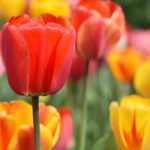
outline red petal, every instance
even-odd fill
[[[30,21],[30,17],[28,15],[24,14],[22,15],[21,15],[17,17],[12,17],[9,21],[9,25],[13,25],[17,27],[26,23]]]
[[[17,29],[13,26],[6,25],[3,29],[2,32],[2,44],[1,42],[2,48],[2,54],[4,61],[6,69],[7,74],[8,76],[8,80],[10,85],[14,91],[20,94],[26,94],[27,92],[27,85],[29,77],[29,50],[27,46],[27,44],[24,38]]]
[[[105,33],[104,20],[100,17],[91,17],[91,18],[85,21],[81,26],[78,32],[77,37],[77,43],[78,49],[81,55],[85,56],[85,58],[95,59],[99,58],[104,55],[104,51],[106,50],[106,37]]]
[[[68,31],[65,32],[59,42],[55,50],[56,51],[55,58],[53,74],[51,81],[51,84],[49,88],[50,92],[50,93],[54,93],[60,89],[64,84],[67,79],[68,78],[71,67],[73,57],[73,53],[75,38],[75,34],[73,28],[72,30],[68,32]],[[50,68],[47,68],[47,73],[49,69]],[[50,65],[51,61],[50,63],[49,61],[49,67]],[[47,81],[43,82],[46,83],[46,82]],[[48,74],[47,75],[48,77]]]

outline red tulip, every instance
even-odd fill
[[[72,114],[70,110],[66,108],[62,108],[58,109],[61,119],[60,132],[60,134],[57,142],[53,150],[65,150],[69,144],[69,142],[70,142],[73,135],[73,121]]]
[[[58,17],[58,18],[54,16],[49,14],[45,14],[37,18],[32,19],[27,15],[23,15],[16,17],[11,18],[9,22],[3,27],[2,32],[2,54],[5,65],[9,83],[12,89],[17,93],[25,95],[45,95],[49,93],[54,93],[58,91],[64,84],[67,79],[70,69],[72,61],[73,51],[75,39],[75,33],[73,28],[66,19],[62,17]]]
[[[78,52],[86,58],[91,59],[97,59],[101,58],[112,45],[117,42],[121,35],[122,31],[124,28],[124,16],[121,7],[112,2],[106,1],[92,0],[94,1],[86,0],[82,0],[75,8],[73,11],[72,18],[72,22],[77,32],[77,46]]]

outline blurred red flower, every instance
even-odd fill
[[[93,1],[86,0],[82,0],[76,6],[73,11],[72,18],[72,22],[77,32],[77,48],[78,52],[86,58],[89,59],[98,59],[105,55],[105,54],[109,47],[110,47],[116,42],[117,42],[124,28],[124,17],[122,9],[116,4],[112,2],[106,1],[93,0]]]
[[[73,59],[73,61],[69,77],[74,81],[77,81],[85,77],[85,68],[86,60],[81,56],[75,55]],[[91,75],[95,73],[94,72],[96,71],[97,66],[97,62],[93,60],[91,60],[89,64],[89,72]]]

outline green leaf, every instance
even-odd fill
[[[105,136],[99,139],[94,145],[92,149],[93,150],[117,150],[117,148],[115,140],[112,132],[108,132],[110,133],[105,134]]]

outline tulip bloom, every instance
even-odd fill
[[[135,74],[134,79],[134,87],[137,92],[141,95],[145,97],[146,97],[150,98],[150,90],[149,92],[150,88],[150,79],[149,81],[150,73],[150,60],[147,61],[140,66]]]
[[[26,150],[26,149],[30,150],[34,150],[34,134],[32,118],[32,106],[29,104],[23,101],[13,101],[9,103],[5,102],[1,102],[0,105],[0,150],[18,150],[16,149],[22,150]],[[50,106],[46,106],[45,104],[41,103],[40,104],[40,119],[41,139],[41,150],[52,150],[53,147],[56,143],[59,135],[60,123],[60,117],[58,112],[54,107]]]
[[[16,16],[21,14],[24,13],[26,6],[26,0],[0,0],[0,14],[3,18],[8,19],[13,16]]]
[[[106,52],[112,45],[118,41],[124,28],[124,17],[122,9],[119,6],[112,2],[95,0],[89,1],[90,0],[86,1],[83,0],[74,8],[72,16],[72,22],[76,30],[77,34],[77,49],[80,55],[81,55],[88,59],[98,59],[104,56]]]
[[[30,2],[29,9],[29,14],[30,12],[31,16],[36,17],[44,13],[50,13],[57,16],[63,16],[68,17],[70,16],[71,8],[69,2],[66,1],[68,0],[33,0]]]
[[[2,54],[8,78],[9,83],[12,89],[17,93],[24,95],[29,95],[33,96],[38,95],[44,95],[54,93],[58,91],[64,84],[68,77],[72,61],[73,53],[75,38],[75,33],[73,28],[70,24],[65,18],[61,17],[56,17],[50,14],[46,14],[36,18],[32,19],[27,15],[23,15],[16,17],[11,18],[9,22],[3,27],[2,32]]]
[[[67,148],[69,145],[72,139],[73,135],[73,121],[72,114],[70,110],[66,108],[60,108],[58,109],[60,116],[61,120],[60,127],[60,133],[59,138],[53,150],[63,150],[67,149]]]
[[[120,150],[149,150],[150,130],[150,114],[149,116],[150,110],[150,99],[145,99],[141,97],[133,95],[133,96],[124,97],[121,101],[120,105],[116,102],[112,102],[110,106],[110,120],[111,126],[115,136],[118,146]]]
[[[134,75],[137,69],[148,57],[144,54],[140,52],[135,49],[131,48],[126,48],[124,49],[112,50],[107,57],[107,61],[113,74],[116,78],[117,79],[123,82],[132,82],[133,80]]]

